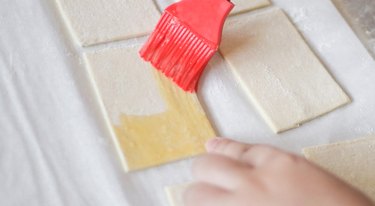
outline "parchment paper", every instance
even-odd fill
[[[0,205],[5,206],[129,206],[167,206],[167,200],[163,190],[164,186],[182,183],[190,179],[190,159],[139,172],[127,174],[123,172],[101,115],[80,56],[81,49],[74,45],[72,40],[59,16],[52,0],[1,0],[0,13]],[[219,55],[212,60],[203,78],[199,95],[219,135],[253,143],[267,143],[299,154],[303,147],[349,139],[375,133],[375,62],[329,0],[274,0],[274,4],[285,10],[317,54],[340,84],[353,99],[353,103],[291,131],[278,135],[274,134],[254,109]],[[137,39],[94,47],[87,50],[140,43]],[[169,2],[159,2],[163,7]]]

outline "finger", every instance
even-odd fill
[[[209,140],[206,145],[208,152],[215,154],[223,155],[245,163],[249,165],[254,167],[258,167],[264,165],[277,158],[281,156],[285,156],[287,153],[273,147],[264,145],[254,145],[242,143],[233,140],[222,138],[214,138],[216,139]]]
[[[246,163],[250,164],[256,168],[274,164],[280,160],[287,159],[292,159],[293,155],[290,154],[274,147],[265,145],[254,145],[243,153],[240,161],[246,162]]]
[[[250,169],[247,165],[243,163],[229,158],[221,155],[210,154],[202,157],[196,160],[193,165],[193,176],[199,181],[214,185],[226,189],[231,190],[235,189],[244,182],[249,175]]]
[[[189,206],[214,206],[225,205],[222,203],[226,202],[230,194],[229,192],[220,188],[206,183],[200,183],[195,183],[186,189],[186,190],[183,195],[184,205]]]
[[[224,138],[218,138],[220,137],[209,140],[206,144],[206,150],[210,153],[223,155],[237,160],[241,159],[241,156],[248,150],[253,146],[249,144],[240,143],[236,141]]]

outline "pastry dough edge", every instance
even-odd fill
[[[230,17],[233,16],[253,11],[258,11],[259,9],[263,9],[263,8],[272,6],[272,2],[269,0],[265,0],[268,1],[263,3],[264,4],[260,4],[254,7],[249,7],[238,11],[234,11],[234,12],[229,14]]]
[[[112,141],[114,145],[122,166],[124,168],[125,172],[129,172],[129,168],[127,163],[126,158],[121,148],[114,130],[112,125],[107,111],[105,108],[104,102],[103,102],[98,88],[95,80],[94,75],[92,72],[92,68],[90,63],[88,59],[89,52],[84,52],[82,55],[83,59],[85,63],[85,66],[88,76],[90,82],[95,94],[95,98],[96,98],[100,108],[100,111],[104,118],[108,131],[110,134]]]
[[[173,198],[174,198],[172,193],[171,192],[170,187],[166,186],[165,188],[164,186],[164,190],[166,194],[168,202],[170,206],[175,206],[174,203]]]
[[[77,33],[74,29],[71,21],[64,11],[63,7],[60,1],[59,0],[55,0],[55,3],[57,7],[57,9],[60,14],[59,16],[63,17],[62,18],[62,22],[65,26],[67,30],[74,42],[80,46],[84,47],[86,43],[82,40],[79,37]]]
[[[318,151],[324,150],[328,148],[338,147],[339,146],[352,144],[362,142],[372,141],[371,140],[375,141],[375,135],[368,135],[363,137],[352,139],[331,143],[324,144],[320,145],[312,146],[303,148],[302,151],[302,153],[308,160],[311,156],[311,152],[320,150]]]
[[[272,128],[270,129],[277,134],[282,132],[283,130],[276,127],[276,126],[268,116],[261,106],[260,105],[256,99],[249,90],[245,82],[241,77],[241,76],[234,68],[229,61],[225,58],[223,54],[220,55],[225,59],[225,62],[229,65],[229,69],[234,75],[236,80],[238,81],[248,100],[250,100],[250,103],[253,104],[260,114],[261,118],[263,118],[268,126]]]
[[[174,193],[173,193],[177,188],[180,192],[185,192],[187,188],[193,184],[195,182],[188,182],[184,183],[174,185],[166,186],[165,185],[164,190],[165,192],[170,206],[184,206],[182,205],[176,205],[175,203],[176,198]],[[183,190],[180,189],[183,188]],[[179,194],[183,195],[181,193]]]

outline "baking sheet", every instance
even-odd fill
[[[0,205],[5,206],[11,205],[46,206],[86,205],[95,206],[109,205],[134,206],[167,206],[167,201],[162,187],[184,182],[190,179],[190,159],[135,173],[125,174],[121,167],[87,77],[80,55],[81,49],[74,44],[59,16],[52,0],[2,0],[0,11]],[[246,142],[271,144],[299,154],[302,147],[348,139],[375,133],[375,62],[329,0],[273,0],[274,4],[284,9],[320,58],[340,84],[353,99],[353,103],[291,131],[278,135],[272,132],[254,109],[219,55],[214,56],[203,78],[199,95],[214,125],[221,136],[232,137]],[[87,49],[92,50],[108,47],[124,46],[141,42],[143,38],[103,45]],[[161,8],[169,3],[164,1],[160,2]]]
[[[375,17],[374,19],[375,13],[375,1],[371,0],[331,0],[336,6],[358,37],[375,59]]]

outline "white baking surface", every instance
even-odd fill
[[[52,0],[2,0],[0,10],[0,206],[101,206],[106,205],[117,206],[167,206],[167,200],[163,190],[164,186],[182,183],[190,179],[189,160],[166,165],[161,167],[129,174],[123,172],[101,115],[80,56],[79,48],[75,46],[59,16]],[[220,135],[231,137],[248,142],[267,143],[299,153],[303,147],[349,139],[375,133],[375,63],[329,0],[274,0],[275,4],[285,9],[317,54],[340,84],[353,99],[353,103],[298,128],[280,135],[274,134],[253,108],[219,56],[215,56],[203,78],[200,94],[201,100]],[[100,47],[134,44],[139,40],[132,40],[127,42],[105,45]]]

